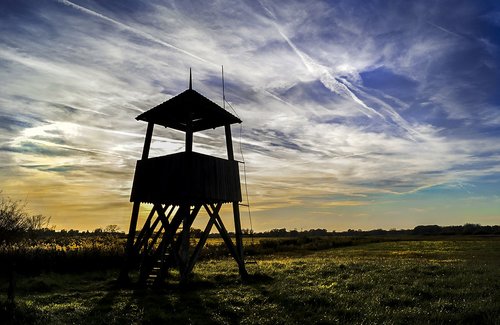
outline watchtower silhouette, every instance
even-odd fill
[[[133,206],[126,249],[127,258],[122,275],[128,276],[129,268],[140,267],[139,282],[144,284],[149,282],[158,283],[164,280],[170,268],[178,268],[181,282],[185,281],[191,272],[214,224],[238,266],[241,277],[247,276],[244,260],[239,205],[242,199],[238,163],[234,158],[231,131],[231,124],[242,123],[240,119],[192,89],[192,78],[190,69],[189,89],[141,114],[135,119],[148,122],[147,130],[141,159],[137,162],[130,200]],[[149,159],[149,151],[155,124],[185,132],[185,151]],[[224,126],[228,160],[193,152],[193,133]],[[209,220],[197,244],[191,249],[190,244],[190,228],[202,207],[209,214]],[[224,203],[232,203],[235,231],[235,244],[231,239],[219,213]],[[137,222],[141,203],[149,203],[153,206],[140,232],[136,237]]]

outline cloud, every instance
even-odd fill
[[[226,98],[243,120],[242,128],[232,126],[236,153],[243,150],[252,207],[260,213],[270,212],[279,221],[278,213],[291,207],[329,214],[334,223],[339,208],[360,209],[376,205],[380,195],[409,196],[458,183],[475,184],[484,177],[497,177],[500,146],[497,140],[500,130],[499,100],[495,96],[498,73],[498,39],[483,26],[495,25],[495,13],[485,14],[481,4],[454,3],[455,10],[448,10],[447,3],[425,6],[420,2],[383,4],[367,1],[356,3],[349,1],[305,3],[239,2],[192,3],[160,0],[140,4],[131,0],[118,3],[63,0],[38,6],[27,2],[20,6],[2,4],[0,64],[0,79],[9,81],[0,88],[0,137],[2,184],[19,195],[28,191],[46,211],[57,211],[64,197],[74,198],[63,208],[73,217],[101,208],[100,217],[113,213],[114,205],[125,215],[136,160],[140,157],[146,125],[134,117],[187,88],[189,67],[193,68],[194,88],[216,102],[222,104],[220,66],[225,65]],[[150,155],[156,156],[183,150],[184,134],[157,126]],[[225,156],[224,132],[217,129],[195,135],[195,150],[221,157]],[[313,202],[322,202],[321,210],[315,210]],[[89,217],[88,226],[99,221]],[[124,230],[127,217],[119,223]]]
[[[334,201],[324,204],[324,206],[330,207],[345,206],[349,207],[350,206],[361,206],[369,204],[367,202],[355,201]]]
[[[135,28],[133,28],[114,19],[108,17],[95,11],[91,10],[67,0],[59,0],[59,2],[88,14],[99,18],[109,22],[116,25],[122,29],[132,32],[146,39],[171,49],[173,49],[191,57],[192,57],[205,63],[210,63],[210,62],[190,52],[175,46],[169,43],[159,39],[149,34]]]

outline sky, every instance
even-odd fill
[[[224,66],[226,107],[244,122],[232,126],[236,159],[246,162],[240,166],[242,182],[246,177],[251,214],[242,209],[242,227],[262,231],[278,228],[343,230],[352,229],[409,229],[421,224],[460,225],[465,223],[500,224],[500,5],[499,1],[427,0],[250,1],[88,0],[1,0],[0,7],[0,188],[2,195],[26,202],[30,213],[48,215],[56,229],[92,229],[114,224],[127,231],[132,205],[129,200],[136,160],[140,159],[147,125],[134,117],[187,89],[190,67],[193,72],[193,88],[222,106],[221,66]],[[160,156],[185,150],[182,133],[156,126],[150,156]],[[222,157],[226,156],[223,127],[194,135],[194,151]],[[200,216],[194,226],[202,228],[206,218]]]

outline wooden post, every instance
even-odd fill
[[[133,204],[131,219],[129,230],[127,238],[126,251],[126,259],[122,270],[118,279],[122,282],[128,282],[128,272],[131,265],[135,257],[134,251],[134,243],[137,224],[140,207],[140,202],[136,200]],[[148,125],[145,138],[141,160],[148,159],[152,137],[154,126],[154,122],[149,122]]]
[[[193,115],[191,112],[187,121],[185,135],[185,151],[189,153],[192,152],[193,142],[193,119]]]
[[[234,161],[234,154],[232,142],[231,126],[229,125],[225,125],[225,132],[226,144],[227,150],[228,160],[233,161]]]
[[[241,226],[239,206],[239,202],[235,201],[233,204],[233,212],[235,229],[236,249],[237,253],[241,259],[240,274],[243,277],[248,275],[245,269],[244,260],[243,244]],[[234,154],[232,142],[231,125],[225,125],[225,132],[228,160],[234,161]]]
[[[242,234],[240,217],[239,204],[238,202],[233,202],[233,212],[235,228],[236,246],[237,251],[240,256],[240,257],[244,264],[244,258],[243,245]]]
[[[185,267],[188,260],[189,254],[190,227],[190,207],[191,206],[187,205],[183,207],[182,231],[181,236],[182,236],[180,244],[180,256],[182,264],[181,267],[181,272],[185,272]]]
[[[248,275],[248,274],[245,268],[245,264],[242,256],[238,253],[237,249],[234,245],[219,215],[212,213],[210,216],[214,218],[214,223],[230,252],[238,264],[240,276],[245,279]],[[212,204],[212,209],[214,212],[215,208]],[[210,211],[207,211],[210,215]]]
[[[145,139],[142,156],[141,160],[148,159],[151,141],[154,127],[154,123],[153,122],[149,122],[148,125]]]
[[[137,224],[138,216],[139,214],[140,202],[136,201],[133,205],[133,207],[127,242],[127,254],[133,254],[132,249],[134,241]],[[152,137],[154,126],[154,122],[149,122],[148,125],[144,144],[143,151],[141,159],[143,160],[148,159],[150,148]]]
[[[208,206],[204,205],[205,208],[209,214],[210,218],[208,223],[199,240],[191,256],[188,264],[186,273],[189,274],[192,270],[198,258],[200,253],[208,238],[213,225],[215,221],[215,217],[212,217],[210,210],[208,210]],[[214,210],[213,214],[218,214],[222,206],[222,203],[218,203]]]
[[[186,131],[185,144],[185,151],[189,153],[192,152],[193,142],[193,134],[192,130],[188,130]]]
[[[127,237],[127,241],[125,255],[125,259],[124,264],[119,276],[119,282],[124,283],[129,283],[129,278],[128,274],[130,267],[131,269],[132,264],[135,259],[135,255],[133,251],[134,249],[134,242],[137,223],[140,206],[140,202],[134,202],[132,211],[130,227],[129,228],[129,232]]]

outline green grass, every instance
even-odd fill
[[[247,265],[251,277],[245,284],[239,279],[236,263],[229,259],[215,259],[202,261],[195,267],[193,279],[186,287],[179,287],[173,279],[158,291],[116,287],[114,280],[118,274],[114,271],[89,272],[76,275],[47,273],[36,277],[19,277],[15,308],[9,311],[4,295],[0,300],[0,322],[20,323],[47,324],[144,324],[160,323],[183,324],[319,324],[500,324],[500,240],[494,238],[487,240],[408,241],[377,243],[311,252],[297,251],[258,256],[258,264]],[[3,285],[0,289],[5,292],[7,287]]]

